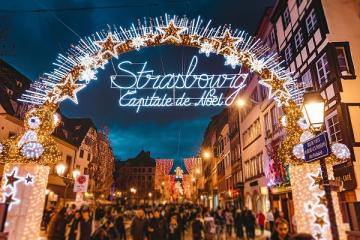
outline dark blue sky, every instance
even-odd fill
[[[266,7],[274,4],[275,0],[190,0],[186,1],[178,0],[155,0],[151,1],[139,0],[117,1],[104,0],[98,1],[72,0],[51,1],[47,0],[29,0],[25,1],[15,0],[10,1],[0,0],[0,42],[2,49],[2,58],[31,79],[35,79],[40,75],[53,69],[51,64],[55,59],[57,54],[65,52],[71,44],[76,44],[80,37],[87,36],[110,25],[114,25],[128,27],[139,19],[150,16],[162,16],[166,13],[195,18],[199,15],[206,21],[211,18],[213,26],[229,24],[234,28],[243,29],[253,34]],[[182,108],[146,109],[136,113],[135,109],[125,108],[120,108],[118,104],[119,92],[115,89],[110,89],[110,76],[114,71],[109,63],[105,70],[99,72],[98,79],[78,94],[79,102],[78,106],[66,100],[61,106],[61,110],[70,117],[91,117],[98,127],[106,123],[110,129],[110,139],[114,151],[119,160],[134,156],[142,149],[150,151],[155,158],[176,158],[193,156],[198,152],[204,131],[212,116],[218,113],[222,109],[216,108]],[[113,61],[115,65],[121,61],[128,60],[136,62],[147,62],[157,73],[182,72],[182,65],[186,66],[193,55],[197,54],[198,50],[181,47],[165,46],[145,49],[120,56],[118,60]],[[199,72],[228,73],[232,72],[229,67],[224,67],[222,57],[214,56],[207,58],[199,55]]]

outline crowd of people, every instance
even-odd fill
[[[309,240],[313,239],[309,234],[298,234],[290,236],[290,227],[288,221],[284,218],[280,212],[274,209],[265,214],[261,212],[254,214],[251,210],[235,208],[219,208],[212,210],[201,206],[190,204],[168,204],[164,205],[135,207],[127,209],[123,207],[107,206],[108,207],[99,206],[95,208],[90,208],[84,205],[78,209],[75,205],[64,207],[56,211],[48,210],[44,213],[43,225],[47,232],[48,240],[123,240],[127,239],[140,240],[182,240],[191,238],[194,240],[251,239],[255,239],[255,229],[258,228],[261,239],[280,240]],[[264,236],[265,229],[272,234],[270,236]]]

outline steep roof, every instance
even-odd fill
[[[54,132],[54,135],[66,141],[75,146],[79,147],[84,139],[90,128],[94,128],[96,131],[96,127],[95,125],[90,118],[68,118],[64,115],[59,112],[61,116],[61,123]]]
[[[132,158],[130,158],[122,163],[125,165],[131,167],[154,167],[156,166],[156,162],[155,159],[151,158],[150,153],[149,151],[143,151],[142,149],[136,157]]]

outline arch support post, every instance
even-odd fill
[[[5,230],[9,235],[9,240],[15,240],[38,239],[40,236],[40,228],[43,212],[43,208],[45,201],[47,183],[50,167],[36,164],[23,164],[7,163],[4,167],[3,177],[1,185],[2,189],[2,196],[4,200],[9,203],[8,211],[5,226]]]

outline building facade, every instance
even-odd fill
[[[360,26],[360,4],[356,1],[346,0],[342,1],[322,0],[283,0],[277,2],[271,18],[275,28],[278,51],[283,57],[288,70],[294,73],[294,78],[305,88],[309,87],[321,92],[322,96],[326,101],[325,124],[330,141],[345,143],[351,150],[351,161],[333,167],[335,177],[343,182],[343,190],[338,194],[342,206],[342,210],[345,222],[349,222],[352,230],[359,231],[359,207],[360,191],[358,184],[360,177],[360,157],[359,153],[360,129],[357,124],[360,117],[360,98],[357,92],[360,87],[360,80],[358,76],[360,69],[360,29],[355,26]]]
[[[117,181],[118,190],[121,191],[124,198],[126,197],[130,202],[134,204],[138,204],[148,202],[153,200],[153,196],[155,198],[156,194],[155,187],[155,175],[156,163],[155,159],[151,158],[150,152],[141,151],[136,157],[129,159],[125,161],[117,161],[118,166],[117,169],[118,171],[115,173],[118,177],[118,183]]]

